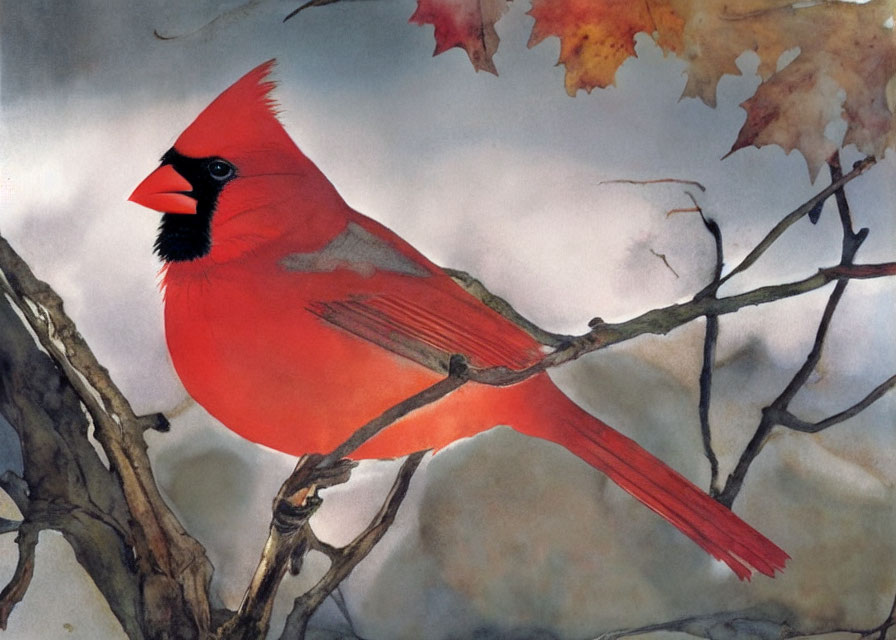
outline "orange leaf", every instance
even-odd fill
[[[533,0],[529,14],[536,20],[528,43],[531,48],[547,37],[555,36],[561,39],[561,50],[558,62],[566,66],[566,90],[573,97],[579,88],[589,92],[596,87],[603,88],[615,83],[615,73],[626,59],[635,55],[634,37],[637,32],[652,34],[666,50],[678,51],[681,45],[680,34],[684,23],[670,6],[668,0]]]
[[[493,56],[498,48],[499,40],[494,25],[507,10],[509,0],[418,0],[417,9],[408,21],[421,25],[426,24],[433,24],[436,46],[433,55],[437,55],[453,47],[463,48],[467,53],[476,71],[483,70],[498,75],[493,60]]]

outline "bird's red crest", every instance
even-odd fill
[[[260,142],[269,147],[274,142],[288,137],[276,116],[276,103],[270,95],[276,84],[267,78],[277,60],[271,59],[250,71],[224,91],[201,112],[190,126],[180,135],[174,146],[177,151],[190,157],[227,156],[235,149],[257,148]]]

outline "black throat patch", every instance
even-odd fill
[[[167,262],[194,260],[206,256],[212,248],[211,223],[220,193],[225,184],[237,176],[231,164],[220,158],[212,157],[195,159],[183,155],[171,148],[161,159],[161,165],[169,164],[191,184],[193,190],[187,194],[197,200],[197,209],[195,214],[165,213],[162,218],[154,248],[155,253],[163,260]],[[221,169],[222,164],[231,170],[229,175],[224,175]]]

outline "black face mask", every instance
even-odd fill
[[[166,262],[194,260],[205,256],[210,252],[212,244],[211,233],[211,220],[217,205],[219,195],[224,185],[236,176],[236,169],[232,164],[218,157],[213,157],[194,159],[183,155],[172,149],[165,153],[161,160],[162,165],[169,164],[191,184],[193,190],[187,194],[197,201],[196,214],[165,213],[162,218],[154,248],[157,255]]]

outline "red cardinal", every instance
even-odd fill
[[[461,354],[472,367],[527,368],[543,357],[539,342],[470,295],[439,268],[393,232],[350,208],[319,169],[300,151],[278,121],[270,93],[275,85],[266,79],[274,60],[255,68],[216,98],[178,138],[157,169],[136,188],[130,200],[164,213],[155,249],[163,261],[166,336],[173,363],[188,392],[216,418],[245,438],[293,455],[333,449],[364,423],[395,404],[443,378],[450,355]],[[786,553],[647,451],[573,404],[543,373],[506,388],[470,383],[389,427],[357,450],[354,458],[390,458],[425,449],[435,449],[498,425],[510,425],[519,432],[558,443],[605,474],[745,579],[753,569],[771,576],[786,563]],[[428,367],[407,356],[426,353]]]

